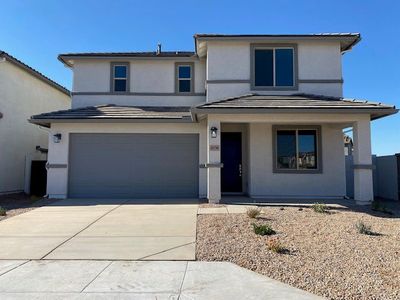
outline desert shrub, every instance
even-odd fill
[[[372,210],[388,214],[394,214],[391,211],[386,208],[384,204],[379,201],[373,201],[371,205]]]
[[[276,233],[270,226],[265,224],[266,225],[260,225],[253,223],[253,228],[254,232],[258,235],[263,235],[261,236],[268,235],[272,235]]]
[[[284,253],[286,249],[285,248],[279,240],[280,239],[274,238],[270,238],[272,239],[267,240],[267,248],[272,251],[276,253]]]
[[[0,216],[6,216],[7,212],[6,213],[6,209],[4,209],[4,208],[0,206]]]
[[[355,225],[355,226],[357,230],[360,234],[372,235],[373,233],[370,226],[366,224],[361,220],[359,220]]]
[[[328,213],[328,208],[326,204],[320,203],[314,203],[312,206],[312,208],[315,212],[320,213]]]
[[[248,208],[246,212],[247,216],[251,218],[257,218],[261,213],[261,209],[258,207],[250,207],[252,208]]]

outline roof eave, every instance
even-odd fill
[[[38,79],[44,82],[61,92],[70,97],[71,95],[69,90],[56,82],[52,80],[43,74],[24,63],[16,58],[3,51],[0,52],[0,57],[2,57],[16,66],[22,69]]]
[[[246,40],[283,40],[281,41],[290,40],[324,40],[351,41],[351,43],[340,50],[343,52],[348,51],[358,43],[361,39],[360,33],[354,33],[350,34],[342,34],[322,35],[304,34],[292,35],[288,34],[264,35],[210,35],[196,34],[194,35],[195,43],[195,48],[197,48],[197,41],[223,40],[227,41]]]
[[[50,128],[52,123],[192,123],[194,122],[191,117],[177,118],[170,117],[162,118],[153,118],[150,117],[146,118],[54,118],[32,119],[27,119],[30,123]]]
[[[83,54],[79,55],[74,55],[62,54],[58,55],[58,60],[68,67],[73,68],[73,63],[68,62],[80,59],[114,60],[118,61],[131,60],[162,60],[185,61],[197,61],[199,58],[196,52],[192,55],[188,56],[184,55],[180,56],[179,55],[173,56],[139,56],[131,55],[133,56],[126,55],[122,56],[109,54],[111,55],[87,55]]]
[[[193,114],[255,114],[278,113],[335,113],[358,114],[370,114],[372,120],[384,117],[395,114],[399,111],[399,109],[393,108],[329,108],[330,109],[322,108],[257,108],[206,108],[196,107],[191,110]]]
[[[69,63],[65,60],[64,59],[63,55],[59,55],[58,54],[57,59],[61,62],[66,66],[70,68],[74,67],[72,66],[74,65]]]
[[[350,44],[346,47],[342,49],[341,48],[342,53],[344,53],[351,50],[353,47],[361,41],[361,35],[357,35],[359,36]]]

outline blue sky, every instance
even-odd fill
[[[351,52],[344,55],[343,61],[344,93],[346,97],[361,98],[394,104],[400,108],[400,37],[400,1],[346,0],[325,1],[321,0],[285,1],[276,0],[272,1],[228,1],[222,0],[204,1],[124,1],[120,0],[108,1],[97,0],[85,1],[24,1],[2,1],[0,12],[1,27],[0,40],[0,49],[8,52],[66,87],[71,88],[72,73],[61,64],[56,58],[59,53],[73,52],[102,51],[142,51],[155,50],[157,42],[161,42],[164,50],[193,50],[193,33],[307,33],[330,32],[361,32],[362,40]],[[400,152],[400,114],[372,122],[372,144],[373,152],[380,155],[396,153]]]

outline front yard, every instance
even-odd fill
[[[318,213],[310,208],[280,207],[264,207],[261,214],[254,219],[245,214],[227,214],[199,215],[197,231],[197,259],[208,261],[228,261],[318,295],[333,299],[400,299],[400,214],[398,210],[391,215],[373,211],[369,208],[356,208],[360,211],[344,210],[329,210],[330,213]],[[276,234],[263,236],[254,234],[253,223],[270,225]],[[272,239],[278,240],[284,248],[281,254],[268,249],[267,242]],[[355,224],[360,221],[371,226],[372,234],[360,234]]]

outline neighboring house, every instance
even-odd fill
[[[353,146],[353,142],[351,137],[345,134],[343,135],[344,145],[344,150],[345,156],[347,156],[352,155]]]
[[[342,55],[350,50],[360,39],[360,34],[270,35],[237,35],[195,34],[195,52],[162,52],[160,47],[154,52],[61,54],[58,58],[73,70],[72,109],[31,116],[30,122],[51,128],[48,163],[48,195],[58,198],[207,198],[211,202],[219,202],[223,195],[243,194],[256,198],[342,198],[346,196],[345,162],[343,150],[343,128],[353,127],[354,155],[355,198],[359,204],[368,204],[373,198],[370,124],[371,120],[397,113],[394,106],[360,100],[342,99]]]
[[[43,148],[47,148],[48,142],[48,134],[46,129],[42,129],[29,123],[28,120],[32,114],[36,114],[44,111],[70,108],[71,102],[68,90],[22,62],[3,51],[0,51],[0,194],[19,192],[24,190],[29,192],[29,186],[30,174],[25,172],[30,172],[30,168],[29,161],[33,159],[46,160],[46,155],[36,150],[36,146]]]

